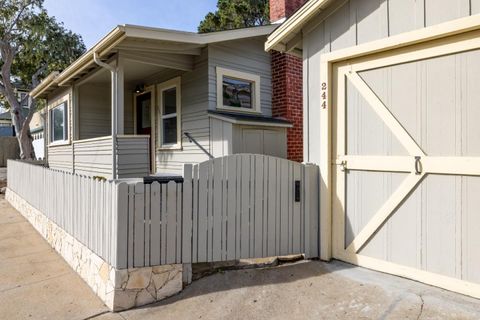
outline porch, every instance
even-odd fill
[[[69,75],[69,68],[55,79],[59,87],[44,92],[48,97],[49,110],[48,114],[49,130],[47,161],[50,168],[58,169],[77,174],[102,177],[107,179],[128,178],[141,178],[157,172],[156,165],[157,152],[164,150],[180,150],[181,140],[179,117],[177,115],[181,93],[179,84],[172,82],[193,69],[193,58],[200,54],[200,50],[179,52],[175,51],[165,53],[167,45],[145,51],[145,42],[125,41],[114,52],[100,57],[95,51],[90,63],[81,70]]]

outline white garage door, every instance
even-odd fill
[[[333,154],[335,163],[333,209],[333,257],[355,264],[408,277],[480,298],[480,54],[478,37],[469,38],[468,46],[458,43],[462,35],[450,41],[434,42],[333,65],[333,131],[334,135]]]

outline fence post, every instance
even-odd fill
[[[114,256],[112,260],[113,266],[118,269],[124,269],[127,267],[128,245],[127,241],[128,239],[128,214],[129,216],[128,207],[128,185],[124,182],[115,185],[115,190],[113,198],[114,203],[113,212],[114,224],[113,232],[116,233],[113,238],[114,240],[113,249]]]
[[[190,164],[184,164],[183,173],[184,180],[183,184],[182,197],[182,223],[183,221],[182,230],[182,263],[192,263],[192,216],[193,212],[192,208],[193,188],[192,184],[193,184],[192,176],[193,166]]]

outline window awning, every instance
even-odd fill
[[[230,112],[217,111],[213,110],[209,110],[208,113],[210,117],[235,124],[242,125],[253,125],[262,126],[279,127],[290,128],[294,125],[289,121],[285,119],[279,118],[270,117],[261,115],[253,114],[249,114]]]

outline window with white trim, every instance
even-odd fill
[[[158,144],[160,148],[179,148],[181,145],[181,120],[180,116],[181,100],[180,76],[174,79],[158,85],[158,100],[159,104],[158,113]]]
[[[260,98],[260,76],[253,74],[217,67],[217,109],[223,109],[233,111],[255,112],[260,113],[261,111]]]
[[[68,140],[68,115],[67,102],[63,102],[50,110],[50,142],[54,143],[65,142]]]

